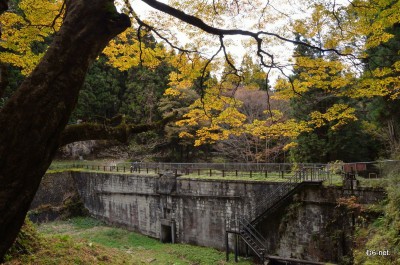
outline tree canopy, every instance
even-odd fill
[[[249,3],[236,1],[172,1],[167,4],[159,1],[147,0],[143,2],[153,9],[148,17],[128,1],[119,2],[120,8],[131,17],[133,27],[122,33],[108,45],[104,52],[107,63],[123,72],[141,65],[153,73],[159,64],[170,65],[169,83],[157,93],[179,97],[181,89],[194,89],[201,96],[177,124],[197,126],[197,130],[191,132],[181,131],[181,137],[195,138],[194,143],[198,145],[224,140],[236,135],[249,134],[261,139],[292,138],[286,148],[297,146],[295,139],[303,133],[308,133],[328,124],[333,131],[359,119],[356,106],[348,100],[338,101],[323,109],[315,109],[301,119],[292,119],[278,109],[269,107],[265,111],[269,113],[261,119],[248,119],[240,109],[243,103],[233,96],[239,87],[268,90],[268,85],[274,81],[268,100],[272,98],[283,102],[309,97],[310,91],[319,91],[327,97],[348,98],[365,98],[380,97],[392,100],[397,99],[399,62],[395,56],[388,62],[383,52],[371,52],[394,41],[398,19],[397,11],[398,3],[394,1],[354,1],[350,2],[304,1],[303,5],[289,7],[290,2],[258,1]],[[42,43],[59,29],[64,5],[62,1],[40,2],[39,8],[32,9],[28,0],[18,1],[18,12],[6,12],[2,16],[3,43],[2,62],[21,68],[23,74],[28,74],[40,59],[46,48],[37,49],[38,43]],[[290,49],[291,45],[308,49],[312,56],[293,53],[292,58],[280,54],[279,45]],[[114,96],[105,94],[104,100],[93,100],[90,90],[83,89],[80,101],[92,105],[99,101],[115,102]],[[232,36],[244,36],[242,48],[246,53],[242,59],[235,59],[231,52],[238,44]],[[139,93],[129,93],[128,97],[136,97],[144,106],[153,105],[153,110],[147,113],[152,117],[156,103],[145,104],[145,98],[139,100]],[[133,109],[129,109],[129,103],[121,103],[123,112],[136,113]],[[156,92],[147,87],[145,95]],[[116,115],[116,106],[109,106]],[[132,108],[142,104],[130,104]],[[150,40],[152,35],[159,41]],[[175,38],[178,33],[183,38]],[[136,71],[134,75],[144,75]],[[107,111],[103,104],[102,111]],[[211,74],[213,78],[206,78]]]

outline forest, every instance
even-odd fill
[[[5,238],[0,247],[0,258],[12,242],[22,224],[25,214],[43,175],[60,147],[68,143],[85,140],[115,140],[128,147],[134,156],[155,161],[194,162],[202,161],[245,162],[294,162],[371,161],[381,159],[398,159],[400,154],[400,108],[399,104],[400,78],[400,3],[393,0],[319,1],[308,0],[301,4],[275,1],[171,1],[167,3],[151,0],[139,1],[152,11],[146,11],[127,1],[1,0],[0,83],[0,184],[0,236]]]
[[[281,62],[267,62],[265,57],[255,56],[249,52],[238,55],[225,48],[225,43],[221,42],[224,54],[221,58],[207,59],[194,43],[185,44],[193,49],[179,47],[163,40],[167,37],[137,18],[139,29],[131,28],[116,37],[99,56],[90,68],[80,91],[77,104],[69,119],[68,124],[85,123],[109,124],[114,127],[123,122],[127,124],[150,124],[160,122],[166,126],[131,134],[122,142],[129,145],[133,155],[157,161],[170,161],[181,162],[192,161],[275,162],[289,162],[372,161],[377,159],[397,157],[399,146],[399,111],[397,101],[400,28],[392,11],[398,3],[382,2],[379,7],[367,8],[357,4],[338,7],[331,12],[329,4],[314,3],[310,8],[310,18],[293,20],[289,28],[293,47],[290,60],[290,72],[284,70]],[[36,65],[51,42],[61,22],[58,14],[62,2],[49,3],[42,0],[41,8],[32,10],[29,1],[11,1],[9,11],[2,16],[2,83],[0,107],[4,105],[25,78]],[[368,17],[377,15],[376,22],[368,22],[381,29],[380,33],[364,24]],[[281,71],[280,75],[269,77],[271,69]],[[359,25],[348,25],[350,19],[357,20]],[[353,32],[363,29],[365,35],[358,35]],[[337,30],[342,32],[340,38],[335,39]],[[44,16],[44,12],[52,12],[53,16]],[[174,116],[164,123],[164,118]],[[383,22],[389,24],[382,29]]]

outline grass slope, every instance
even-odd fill
[[[143,264],[166,265],[199,265],[203,264],[208,265],[217,265],[232,264],[249,265],[253,263],[248,260],[242,260],[238,263],[230,262],[225,262],[225,253],[209,248],[194,246],[183,244],[162,244],[157,240],[132,232],[107,226],[97,220],[89,218],[75,218],[68,221],[47,223],[39,226],[38,229],[42,236],[41,247],[34,253],[27,255],[21,255],[7,262],[6,265],[23,264],[91,264]]]

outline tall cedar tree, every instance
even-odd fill
[[[343,126],[338,130],[334,130],[329,123],[314,129],[314,131],[301,134],[296,140],[298,146],[291,151],[291,155],[294,160],[300,162],[320,162],[324,163],[332,161],[340,160],[348,162],[353,161],[370,161],[376,158],[379,146],[379,143],[371,138],[362,128],[360,119],[357,121],[353,121]],[[356,101],[349,98],[334,96],[327,91],[312,88],[300,96],[295,97],[291,100],[292,116],[298,120],[307,120],[310,116],[310,112],[317,111],[324,113],[336,103],[345,103],[354,106]],[[322,57],[319,52],[304,46],[298,45],[295,49],[295,56],[315,58]],[[300,78],[300,73],[308,70],[298,67],[295,71],[293,78]],[[297,36],[297,40],[301,40],[300,36]]]

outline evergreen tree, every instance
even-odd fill
[[[87,75],[79,97],[77,106],[72,115],[70,121],[74,122],[78,119],[86,121],[103,121],[106,119],[112,118],[118,114],[121,103],[121,92],[124,91],[124,81],[126,78],[126,74],[107,64],[104,56],[100,56],[98,60],[94,62]]]
[[[363,128],[363,123],[360,119],[346,124],[340,127],[340,130],[335,130],[330,122],[321,126],[315,128],[312,132],[302,133],[296,140],[298,146],[290,152],[293,160],[300,162],[326,162],[340,160],[348,162],[353,161],[369,161],[375,159],[380,145],[376,140],[372,139],[370,134]],[[352,106],[357,106],[357,101],[349,98],[336,96],[329,92],[331,89],[312,88],[298,96],[291,99],[291,104],[292,116],[298,120],[308,120],[313,111],[324,113],[335,104],[342,103]],[[301,57],[320,58],[321,54],[305,46],[296,46],[294,57]],[[296,67],[293,79],[302,79],[301,74],[305,73],[309,74],[307,69]],[[296,36],[298,40],[302,40],[300,36]]]
[[[121,104],[120,112],[128,115],[133,121],[146,123],[161,119],[161,116],[157,108],[157,104],[161,98],[165,90],[168,86],[169,80],[169,74],[172,70],[172,67],[165,62],[163,62],[153,70],[140,65],[136,67],[131,68],[128,72],[127,78],[125,82],[125,89]]]
[[[384,97],[375,97],[367,102],[367,108],[368,118],[379,128],[381,133],[379,134],[386,147],[383,155],[388,156],[392,155],[396,157],[400,151],[400,99],[391,97],[391,94]],[[392,66],[397,62],[400,61],[400,24],[395,24],[395,27],[385,30],[394,36],[387,42],[368,50],[368,58],[365,62],[365,75],[368,75],[370,70],[381,69],[385,67],[390,68],[396,68]],[[398,76],[398,72],[392,71],[390,76]]]
[[[243,79],[243,84],[250,89],[253,88],[262,90],[266,90],[269,89],[269,85],[266,82],[266,74],[262,69],[260,65],[255,64],[252,58],[248,55],[244,55],[242,62]]]

